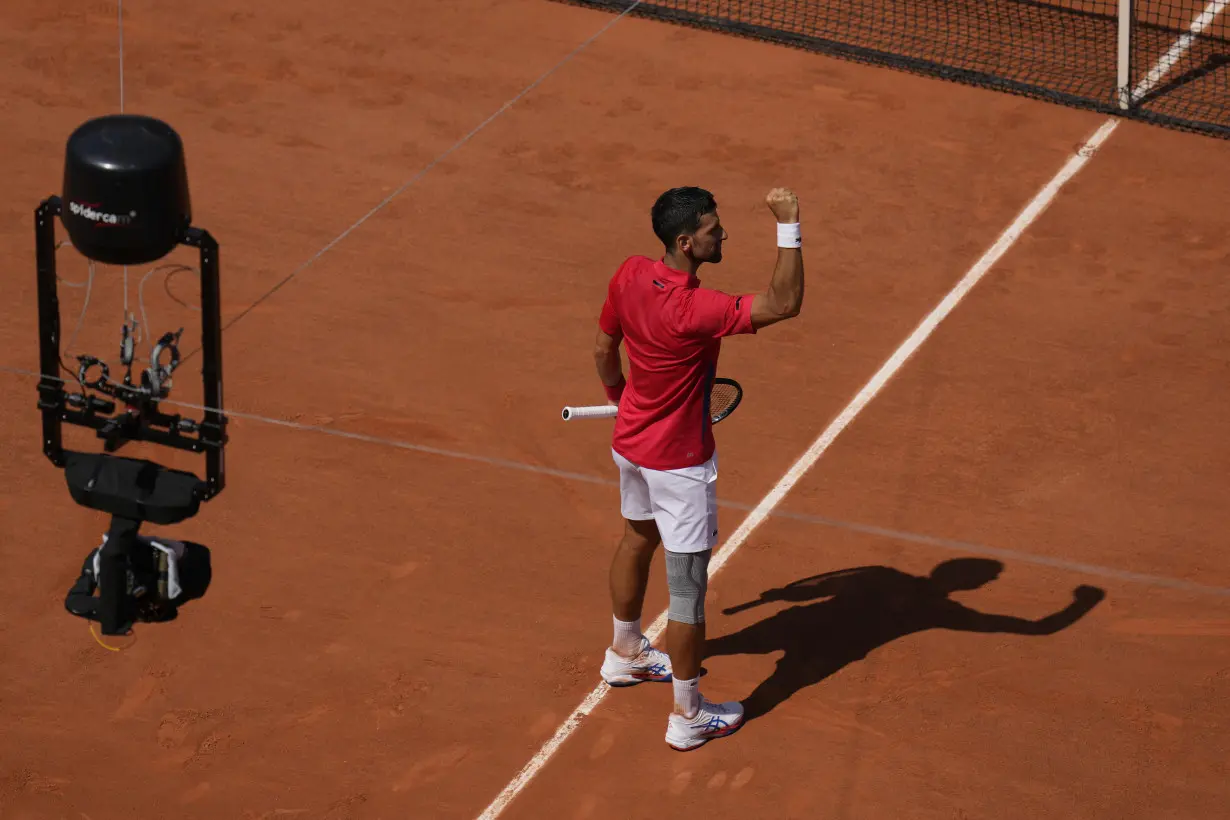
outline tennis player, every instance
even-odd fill
[[[718,537],[716,498],[718,462],[707,403],[723,337],[749,333],[800,314],[804,287],[798,200],[792,191],[775,187],[765,199],[777,222],[777,260],[769,285],[763,292],[732,295],[700,286],[697,272],[703,263],[720,263],[726,235],[712,193],[696,187],[680,187],[662,193],[651,210],[652,228],[666,249],[658,260],[632,255],[613,273],[600,315],[594,356],[608,400],[619,407],[612,440],[613,457],[619,469],[621,510],[626,526],[609,571],[615,636],[600,671],[605,682],[616,687],[651,681],[673,681],[674,707],[667,723],[666,742],[675,750],[688,751],[740,728],[744,710],[738,702],[710,702],[698,690],[705,635],[705,600],[710,556]],[[669,600],[666,653],[652,646],[641,630],[642,608],[653,554],[664,544]],[[624,378],[620,345],[626,349],[630,373]]]

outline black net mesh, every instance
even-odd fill
[[[1155,119],[1167,124],[1213,132],[1223,137],[1230,137],[1230,114],[1227,110],[1230,46],[1227,19],[1229,0],[1203,3],[1192,0],[1137,2],[1132,29],[1132,57],[1133,109],[1130,113],[1145,119]]]
[[[1117,0],[1062,0],[1047,2],[1024,0],[658,0],[640,3],[631,13],[746,36],[947,79],[1226,137],[1230,136],[1230,120],[1227,116],[1227,34],[1224,7],[1230,0],[1215,0],[1207,5],[1194,0],[1137,0],[1131,30],[1129,85],[1133,104],[1124,110],[1118,83],[1119,27]],[[631,0],[560,0],[575,4],[624,12]]]

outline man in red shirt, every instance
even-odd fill
[[[689,750],[738,730],[744,711],[738,702],[714,703],[700,695],[698,685],[705,638],[704,607],[709,557],[717,542],[717,459],[708,402],[723,336],[756,333],[760,328],[799,315],[804,289],[798,201],[791,191],[776,187],[765,198],[777,221],[778,247],[776,264],[769,286],[763,292],[733,295],[702,287],[695,273],[704,262],[718,263],[726,237],[711,192],[687,186],[663,192],[651,210],[652,226],[665,249],[658,262],[641,255],[629,257],[612,276],[600,315],[594,356],[609,401],[619,406],[612,439],[612,455],[618,467],[625,532],[609,569],[615,637],[600,671],[608,685],[623,686],[648,681],[673,681],[675,701],[666,732],[667,744],[678,750]],[[665,545],[670,602],[665,653],[652,646],[641,630],[641,612],[652,559],[659,544]],[[629,374],[624,378],[619,345],[627,350]]]

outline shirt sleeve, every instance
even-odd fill
[[[679,317],[680,330],[687,336],[712,339],[741,334],[752,334],[756,332],[751,320],[754,294],[733,295],[707,288],[696,288],[688,291],[687,298],[682,302]]]
[[[600,329],[609,336],[620,336],[621,326],[617,312],[609,293],[602,306],[598,321]]]
[[[617,272],[608,283],[606,296],[599,315],[598,321],[600,329],[609,336],[619,336],[621,332],[621,324],[616,304],[615,294],[616,290],[616,282],[620,273]]]

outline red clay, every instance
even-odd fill
[[[560,423],[560,405],[600,399],[587,350],[606,277],[626,254],[653,251],[647,207],[665,186],[702,183],[716,192],[732,237],[726,262],[704,278],[720,288],[760,288],[773,258],[764,191],[783,183],[800,192],[807,237],[808,301],[798,322],[725,346],[722,371],[744,383],[748,398],[720,430],[724,498],[754,504],[1101,120],[1088,114],[728,38],[627,18],[225,332],[226,399],[236,411],[612,479],[606,423]],[[2,557],[0,816],[11,818],[474,818],[593,687],[609,628],[605,570],[619,525],[613,487],[235,418],[228,490],[172,533],[212,549],[213,586],[173,623],[140,627],[112,653],[61,608],[64,595],[106,522],[71,503],[61,476],[39,453],[34,379],[5,372],[0,408]],[[700,812],[713,817],[1211,817],[1226,803],[1227,616],[1222,598],[1008,559],[998,580],[951,597],[977,610],[1035,619],[1065,607],[1079,583],[1104,587],[1107,600],[1051,637],[929,629],[912,581],[959,552],[819,524],[775,519],[756,532],[712,587],[710,633],[715,639],[706,694],[744,698],[787,662],[769,709],[732,737],[682,756],[663,744],[669,685],[614,692],[504,816],[615,818]],[[791,511],[1114,568],[1230,587],[1216,537],[1224,529],[1222,388],[1225,243],[1215,201],[1223,144],[1127,125],[786,500]],[[126,109],[164,117],[185,136],[196,218],[222,242],[224,316],[234,318],[604,24],[609,16],[545,2],[458,2],[415,9],[375,0],[258,11],[231,0],[187,9],[126,2]],[[63,140],[77,123],[118,105],[113,4],[0,10],[7,181],[0,238],[10,250],[3,365],[37,368],[31,210],[60,184]],[[806,576],[867,565],[890,568],[828,599],[770,603],[728,615],[720,611]],[[110,350],[123,298],[113,272],[97,286],[78,348]],[[185,318],[159,286],[146,293],[161,322]],[[646,603],[647,622],[666,605],[659,577]],[[727,508],[720,523],[728,535],[744,514]],[[188,366],[177,399],[196,400]],[[194,459],[156,452],[174,465],[201,467]]]

